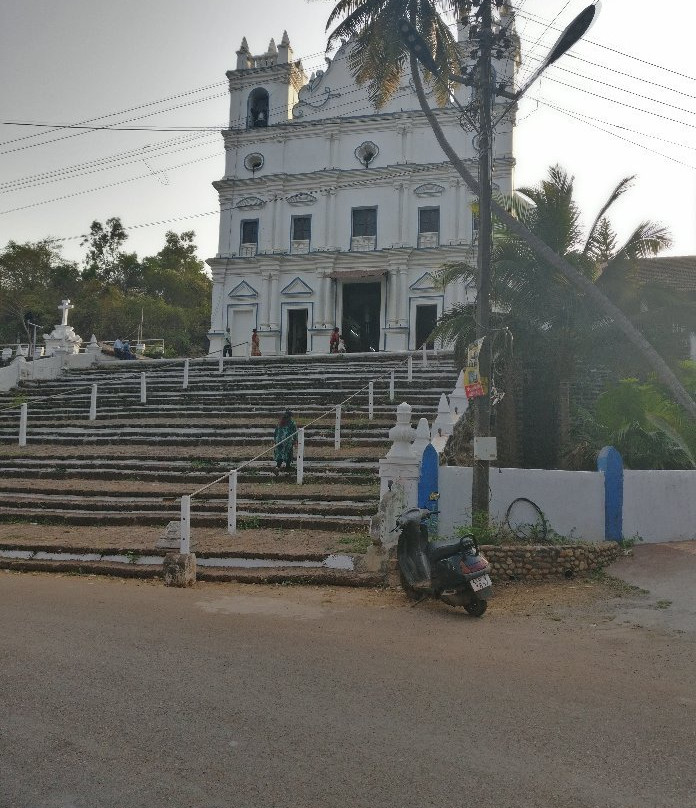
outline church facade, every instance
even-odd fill
[[[442,289],[435,281],[436,272],[446,261],[476,261],[476,220],[472,206],[475,200],[441,151],[421,110],[408,75],[386,107],[376,112],[365,89],[357,86],[346,61],[350,44],[343,44],[324,70],[307,77],[285,34],[277,47],[272,39],[267,52],[254,57],[244,40],[237,54],[237,68],[229,71],[230,122],[223,134],[226,158],[225,177],[214,183],[221,203],[218,255],[208,260],[213,276],[210,353],[221,352],[226,328],[230,328],[234,355],[245,355],[253,328],[258,330],[262,355],[328,353],[330,332],[337,325],[349,351],[394,351],[420,348],[444,310],[474,294],[457,283]],[[504,194],[512,191],[514,159],[512,154],[514,109],[497,128],[494,158],[494,186]],[[453,105],[436,111],[445,133],[475,174],[478,162],[471,134],[460,125],[460,111]],[[496,62],[497,81],[511,80],[515,67],[515,54]],[[471,88],[459,86],[455,94],[463,107],[471,101]],[[469,43],[466,29],[459,29],[459,40],[465,57]]]

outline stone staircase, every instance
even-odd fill
[[[292,409],[298,427],[307,424],[305,438],[304,485],[297,486],[294,472],[274,477],[270,452],[239,471],[238,522],[239,528],[267,528],[364,534],[378,503],[378,460],[389,450],[388,431],[395,423],[395,406],[404,400],[413,406],[414,422],[423,415],[433,422],[441,392],[451,393],[457,377],[451,357],[440,354],[423,367],[420,355],[413,357],[413,381],[408,383],[405,355],[378,354],[345,356],[226,359],[222,375],[215,359],[190,360],[188,387],[183,389],[183,360],[104,363],[87,370],[67,372],[57,380],[22,384],[20,388],[0,396],[0,522],[101,526],[110,525],[164,525],[179,518],[179,498],[272,447],[274,426],[285,407]],[[191,527],[226,528],[227,482],[222,481],[193,499]],[[367,389],[343,404],[341,450],[334,450],[334,407],[370,382],[374,381],[374,419],[368,420]],[[15,406],[19,396],[28,403],[27,446],[18,446],[19,410]],[[98,384],[97,420],[89,421],[91,384]],[[141,371],[147,374],[147,403],[140,403]],[[389,374],[395,369],[395,402],[389,402]]]

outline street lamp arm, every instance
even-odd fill
[[[522,223],[493,200],[491,207],[498,220],[527,243],[538,256],[559,271],[576,289],[584,294],[603,312],[608,315],[616,326],[639,352],[658,377],[672,393],[676,401],[696,420],[696,404],[674,373],[649,342],[618,307],[601,292],[598,287],[555,252]],[[480,186],[448,141],[436,117],[427,103],[415,56],[411,55],[410,66],[413,83],[420,106],[441,148],[470,190],[478,196],[480,192]]]

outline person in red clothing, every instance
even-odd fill
[[[330,353],[338,353],[339,339],[340,339],[338,327],[335,327],[331,333],[329,347]]]

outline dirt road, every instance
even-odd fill
[[[144,582],[0,573],[0,694],[0,808],[298,808],[419,806],[497,808],[690,808],[696,807],[696,664],[696,641],[691,634],[639,627],[635,609],[652,609],[650,598],[588,582],[505,590],[481,621],[436,603],[410,608],[398,593],[233,585],[200,585],[192,590],[175,590]]]

